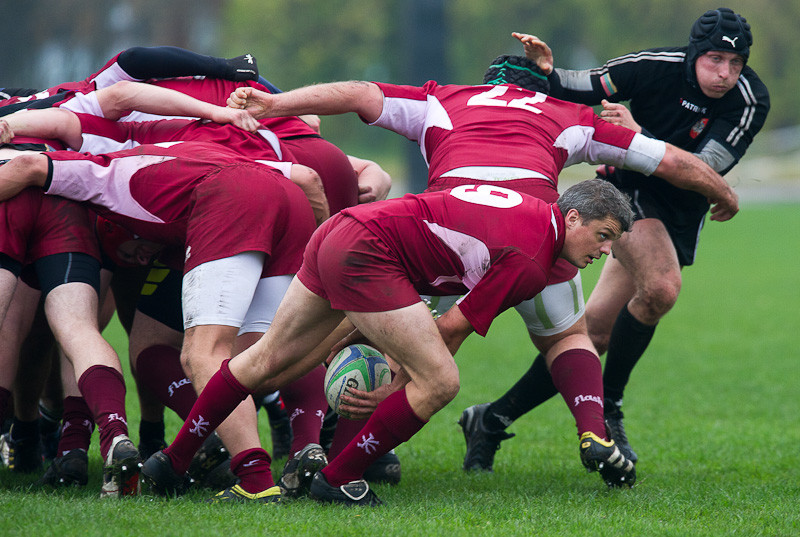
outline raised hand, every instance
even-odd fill
[[[535,62],[544,73],[548,75],[552,72],[554,63],[552,51],[546,43],[535,36],[528,34],[513,32],[512,36],[519,40],[523,45],[526,57]]]

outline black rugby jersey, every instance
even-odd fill
[[[739,161],[764,123],[770,106],[767,88],[750,67],[744,66],[736,86],[719,99],[707,97],[689,78],[685,60],[687,47],[651,48],[609,60],[601,67],[580,71],[557,69],[549,76],[552,97],[598,106],[603,98],[613,102],[628,101],[634,120],[642,126],[643,134],[663,140],[700,156],[721,174],[726,173]],[[681,190],[658,178],[646,178],[648,188],[657,188],[674,200],[678,208],[707,211],[709,205],[699,194]],[[645,177],[635,172],[618,170],[626,180],[641,180]]]

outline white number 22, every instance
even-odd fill
[[[509,107],[518,108],[541,114],[542,110],[538,109],[534,105],[546,101],[547,95],[537,92],[534,96],[506,101],[499,98],[504,95],[509,90],[508,86],[496,86],[487,91],[472,97],[467,101],[467,106],[482,106]]]

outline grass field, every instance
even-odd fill
[[[626,425],[633,445],[640,457],[637,486],[630,490],[607,490],[597,475],[586,474],[579,461],[575,425],[562,400],[554,399],[512,425],[517,437],[502,444],[493,474],[465,475],[460,468],[465,446],[456,422],[464,407],[498,397],[529,365],[533,354],[518,316],[508,312],[495,322],[486,340],[472,336],[457,356],[463,383],[459,396],[408,443],[397,449],[404,467],[400,486],[375,488],[387,505],[374,509],[351,509],[318,505],[308,500],[269,506],[206,506],[200,493],[172,501],[148,496],[122,501],[101,501],[98,497],[101,470],[98,451],[93,447],[90,485],[86,489],[44,493],[31,488],[34,478],[16,476],[0,469],[0,535],[134,535],[138,536],[221,535],[404,535],[551,535],[555,536],[738,535],[800,535],[800,369],[797,336],[800,331],[800,280],[795,258],[800,252],[800,204],[747,205],[732,222],[706,225],[696,265],[686,270],[682,295],[674,310],[663,320],[648,353],[637,368],[626,395]],[[129,425],[134,437],[138,427],[136,398],[129,389]],[[591,289],[599,267],[584,272],[585,289]],[[120,349],[124,341],[117,326],[107,332]],[[262,416],[262,435],[268,447],[266,417]],[[177,430],[177,420],[171,418],[172,434]]]

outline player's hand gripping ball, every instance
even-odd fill
[[[327,370],[324,383],[326,396],[329,406],[338,414],[346,418],[350,417],[347,413],[339,408],[341,395],[351,388],[368,392],[391,382],[391,373],[387,362],[381,353],[375,348],[362,344],[355,344],[347,347],[338,353],[332,360]]]

